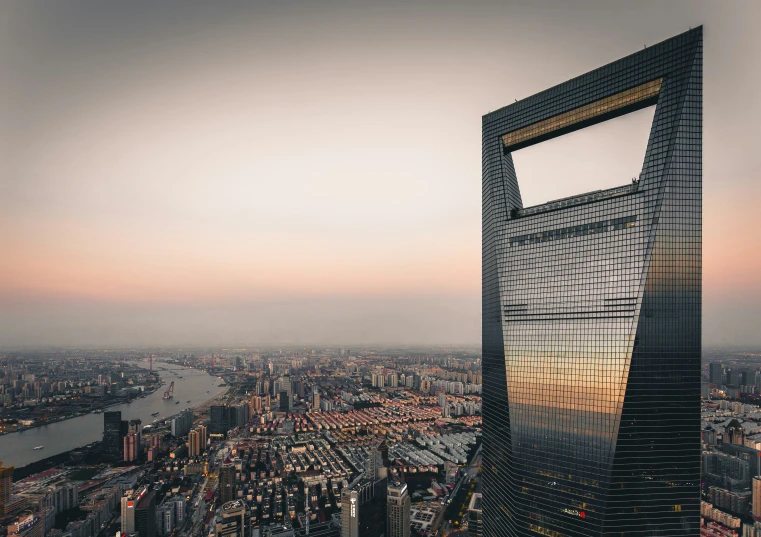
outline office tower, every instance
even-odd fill
[[[216,524],[216,537],[246,537],[246,508],[244,502],[240,500],[234,500],[223,504],[220,517]]]
[[[231,425],[231,407],[228,405],[212,405],[210,408],[210,417],[209,434],[226,434],[228,431],[236,425]]]
[[[410,537],[410,509],[411,503],[406,484],[398,482],[388,483],[387,498],[387,533],[386,537]]]
[[[726,385],[736,387],[741,384],[740,377],[740,371],[735,368],[733,369],[728,369],[726,372]]]
[[[177,495],[167,502],[174,506],[175,518],[176,524],[180,527],[184,521],[187,515],[187,502],[183,496]]]
[[[489,537],[536,535],[588,536],[593,535],[639,536],[694,535],[698,533],[700,488],[702,26],[483,116],[483,312],[483,531]],[[517,150],[655,104],[653,122],[639,179],[621,178],[622,186],[524,208],[512,155]],[[558,163],[558,181],[564,171]]]
[[[471,497],[468,509],[468,537],[483,537],[482,510],[481,506],[482,500],[482,494],[478,493],[474,493]]]
[[[179,415],[172,419],[171,424],[171,435],[178,437],[186,436],[192,427],[194,418],[194,414],[192,409],[184,409]]]
[[[6,516],[6,510],[11,501],[12,493],[12,480],[14,468],[13,466],[8,467],[4,467],[0,459],[0,518]]]
[[[341,491],[341,537],[380,537],[384,532],[386,523],[385,516],[385,501],[375,495],[376,489],[374,480],[362,475]]]
[[[121,533],[125,536],[129,534],[135,533],[135,506],[142,498],[147,491],[144,489],[138,492],[129,489],[121,499]]]
[[[320,393],[318,388],[314,386],[312,396],[312,410],[319,410],[320,408]]]
[[[289,393],[289,395],[292,395],[293,391],[292,387],[293,388],[290,376],[286,375],[280,379],[281,385],[280,391],[285,391]]]
[[[219,481],[220,499],[222,503],[231,502],[235,496],[235,468],[232,462],[228,460],[222,464],[219,473]]]
[[[104,426],[103,443],[105,453],[113,460],[121,460],[123,453],[123,438],[126,434],[128,429],[128,422],[121,420],[121,411],[107,411],[103,413],[104,419]]]
[[[724,370],[723,364],[719,363],[711,363],[709,366],[709,378],[710,382],[719,386],[723,384],[723,380]]]
[[[243,403],[232,407],[234,414],[233,422],[231,425],[234,427],[240,427],[246,425],[250,420],[250,408],[247,403]]]
[[[375,480],[381,479],[387,477],[387,469],[390,463],[388,456],[388,448],[385,440],[381,440],[380,442],[368,448],[368,457],[365,463],[364,473],[367,478]]]
[[[210,424],[209,428],[211,434],[225,434],[230,430],[245,425],[250,419],[250,408],[246,403],[234,406],[228,405],[213,405],[210,409]]]
[[[174,505],[170,503],[166,503],[157,509],[156,510],[156,534],[159,536],[164,536],[171,535],[174,528]]]
[[[745,371],[740,372],[740,382],[742,386],[753,386],[755,382],[755,371]]]
[[[221,405],[210,405],[210,423],[209,428],[211,434],[226,434],[227,430],[226,415],[226,407]]]
[[[286,391],[281,391],[279,401],[279,410],[282,412],[287,412],[292,410],[292,405],[291,394]]]
[[[142,494],[141,498],[137,501],[134,514],[135,518],[135,530],[139,537],[156,537],[156,512],[155,491],[149,491]]]

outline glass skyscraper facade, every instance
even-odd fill
[[[702,85],[702,31],[699,27],[499,110],[483,116],[483,415],[484,419],[483,484],[483,534],[488,537],[543,535],[553,537],[697,535],[700,512],[701,211]],[[524,208],[512,157],[513,151],[649,106],[656,107],[641,173],[637,180],[622,177],[622,186]]]

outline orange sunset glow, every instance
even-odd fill
[[[0,111],[2,115],[0,200],[0,346],[40,343],[54,345],[145,343],[250,342],[479,343],[481,306],[481,115],[703,22],[706,28],[703,223],[704,343],[761,343],[761,241],[755,220],[761,189],[759,178],[759,107],[754,105],[761,74],[733,57],[731,50],[758,47],[759,37],[748,28],[759,19],[709,3],[691,3],[695,21],[652,3],[618,9],[554,7],[553,23],[542,17],[542,5],[391,3],[357,8],[339,3],[284,5],[235,4],[222,8],[190,1],[179,14],[163,4],[139,10],[124,3],[62,5],[12,0],[0,6],[5,21],[0,36]],[[653,112],[649,109],[514,153],[525,207],[577,193],[625,184],[640,171]],[[602,46],[589,35],[624,15],[628,21],[610,45]]]

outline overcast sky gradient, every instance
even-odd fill
[[[0,9],[0,346],[32,345],[255,344],[441,344],[480,343],[481,115],[704,23],[704,343],[761,345],[761,242],[759,238],[761,41],[758,30],[761,4],[754,2],[326,2],[130,2],[5,0]],[[652,108],[514,154],[525,205],[628,182],[641,169]]]

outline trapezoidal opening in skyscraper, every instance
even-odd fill
[[[695,534],[699,525],[701,280],[702,28],[697,28],[487,115],[483,119],[483,406],[484,426],[483,527],[485,536],[549,535],[554,537],[602,535],[653,536]],[[524,206],[512,152],[653,105],[655,109],[640,174],[611,188],[568,196],[529,207]]]
[[[652,124],[655,109],[653,105],[643,109],[518,150],[511,152],[516,175],[519,179],[521,195],[524,207],[539,205],[555,200],[624,185],[640,175]]]

